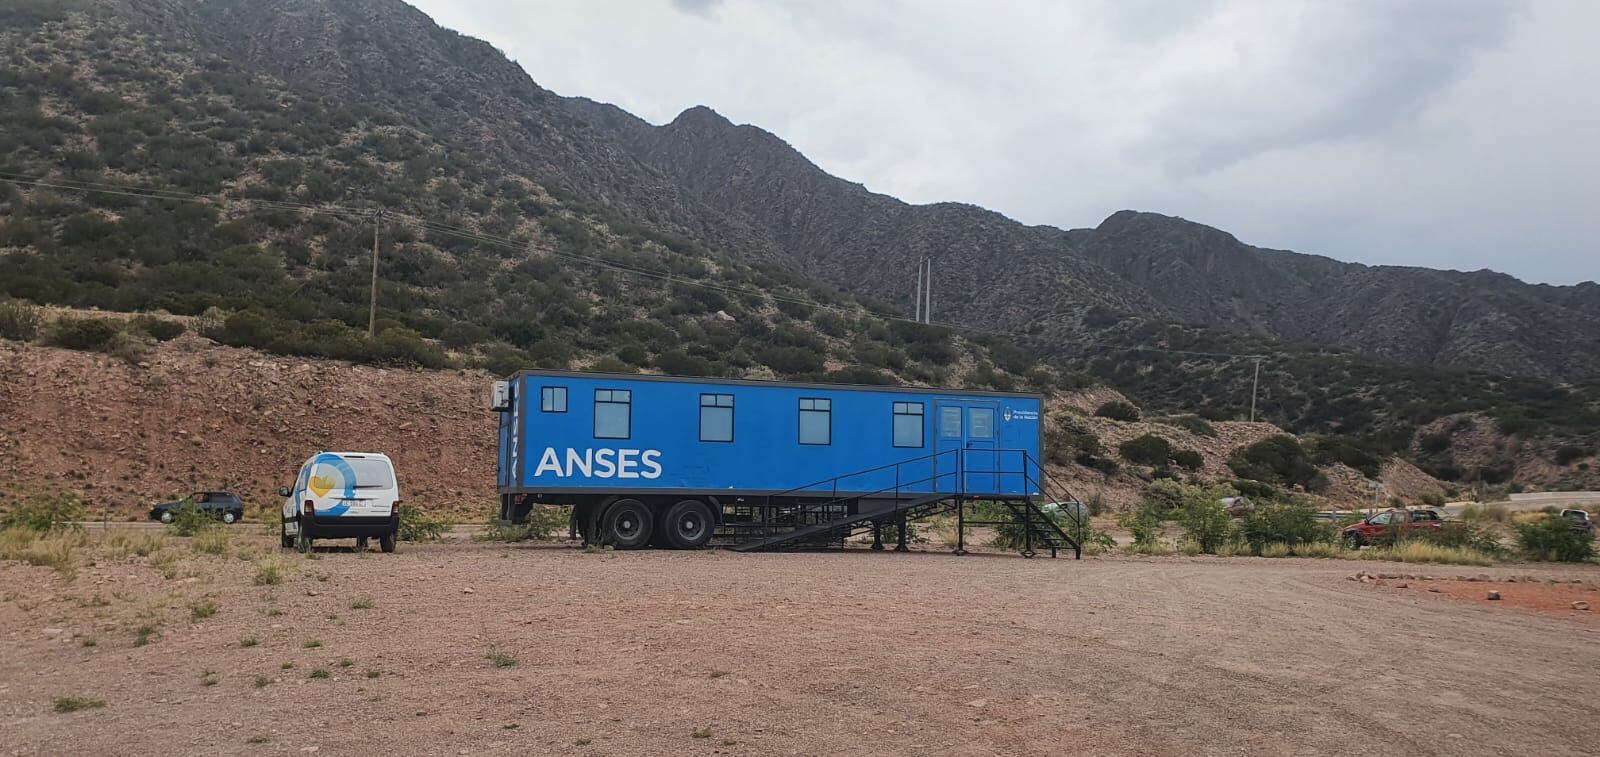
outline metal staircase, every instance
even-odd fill
[[[966,527],[981,525],[1020,527],[1025,558],[1047,549],[1054,558],[1060,550],[1071,549],[1081,559],[1081,546],[1073,536],[1086,530],[1078,510],[1070,508],[1054,518],[1041,507],[1044,503],[1073,501],[1069,491],[1045,475],[1041,467],[1026,450],[968,450],[954,449],[840,475],[765,496],[763,502],[734,506],[736,517],[726,520],[719,541],[739,552],[841,548],[847,539],[864,530],[877,531],[889,524],[900,529],[899,551],[905,550],[905,523],[953,511],[957,516],[958,543],[954,553],[965,554]],[[965,517],[975,501],[990,501],[1002,506],[1009,517],[1002,521],[971,521]],[[851,491],[846,482],[872,476],[888,479],[892,471],[893,484],[868,491]],[[1002,458],[1016,461],[1015,470],[999,464]],[[973,481],[988,482],[990,486],[972,486]]]

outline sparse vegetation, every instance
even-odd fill
[[[442,516],[431,515],[415,507],[401,506],[398,540],[412,542],[429,542],[441,540],[451,527],[451,522]]]
[[[363,610],[375,608],[375,603],[372,599],[359,599],[351,602],[350,609],[355,610]]]
[[[492,650],[485,656],[496,668],[507,668],[517,665],[517,658],[512,654],[498,650]]]
[[[491,519],[487,524],[483,533],[476,537],[480,540],[513,543],[524,541],[548,541],[555,532],[566,530],[570,516],[570,508],[534,507],[523,524],[507,525],[499,523],[497,519]]]
[[[197,621],[212,617],[218,612],[218,606],[216,602],[211,600],[204,600],[190,604],[191,616],[192,620]]]
[[[696,739],[709,739],[713,734],[712,729],[708,727],[701,727],[703,728],[698,728],[691,732],[691,736]]]
[[[256,569],[253,579],[253,583],[258,586],[276,585],[282,582],[282,566],[279,560],[270,558],[256,563]]]
[[[327,669],[318,668],[311,671],[308,676],[309,679],[327,679],[331,678],[331,673]]]
[[[302,648],[309,649],[319,648],[323,646],[322,642],[318,640],[308,640],[302,643]]]
[[[84,506],[78,496],[66,491],[44,491],[32,495],[0,518],[0,529],[22,529],[41,534],[45,534],[77,529],[74,522],[84,520]]]
[[[1483,566],[1493,564],[1494,560],[1491,556],[1469,548],[1444,546],[1421,540],[1404,540],[1392,546],[1377,546],[1368,548],[1356,553],[1360,559],[1416,563],[1432,563]]]

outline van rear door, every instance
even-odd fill
[[[387,517],[399,495],[393,468],[389,460],[383,457],[346,454],[323,453],[313,460],[307,487],[316,502],[318,517]]]

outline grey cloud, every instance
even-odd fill
[[[673,7],[685,13],[700,16],[708,16],[720,5],[722,0],[671,0]]]
[[[1166,166],[1181,176],[1216,171],[1265,152],[1286,150],[1331,140],[1383,137],[1405,130],[1441,91],[1455,84],[1478,56],[1507,42],[1526,4],[1505,0],[1425,0],[1416,2],[1351,3],[1322,6],[1334,10],[1314,15],[1298,33],[1296,50],[1268,70],[1231,72],[1221,78],[1197,80],[1158,116],[1156,132],[1134,152],[1157,153]],[[1262,30],[1269,34],[1285,34],[1292,30]]]

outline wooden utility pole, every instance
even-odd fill
[[[1253,380],[1252,381],[1252,391],[1250,415],[1250,422],[1255,422],[1256,416],[1257,391],[1259,379],[1259,373],[1261,361],[1258,356],[1255,360]]]
[[[373,213],[373,240],[369,319],[368,338],[372,340],[375,336],[376,305],[377,299],[379,251],[381,220],[384,214],[381,209]]]

